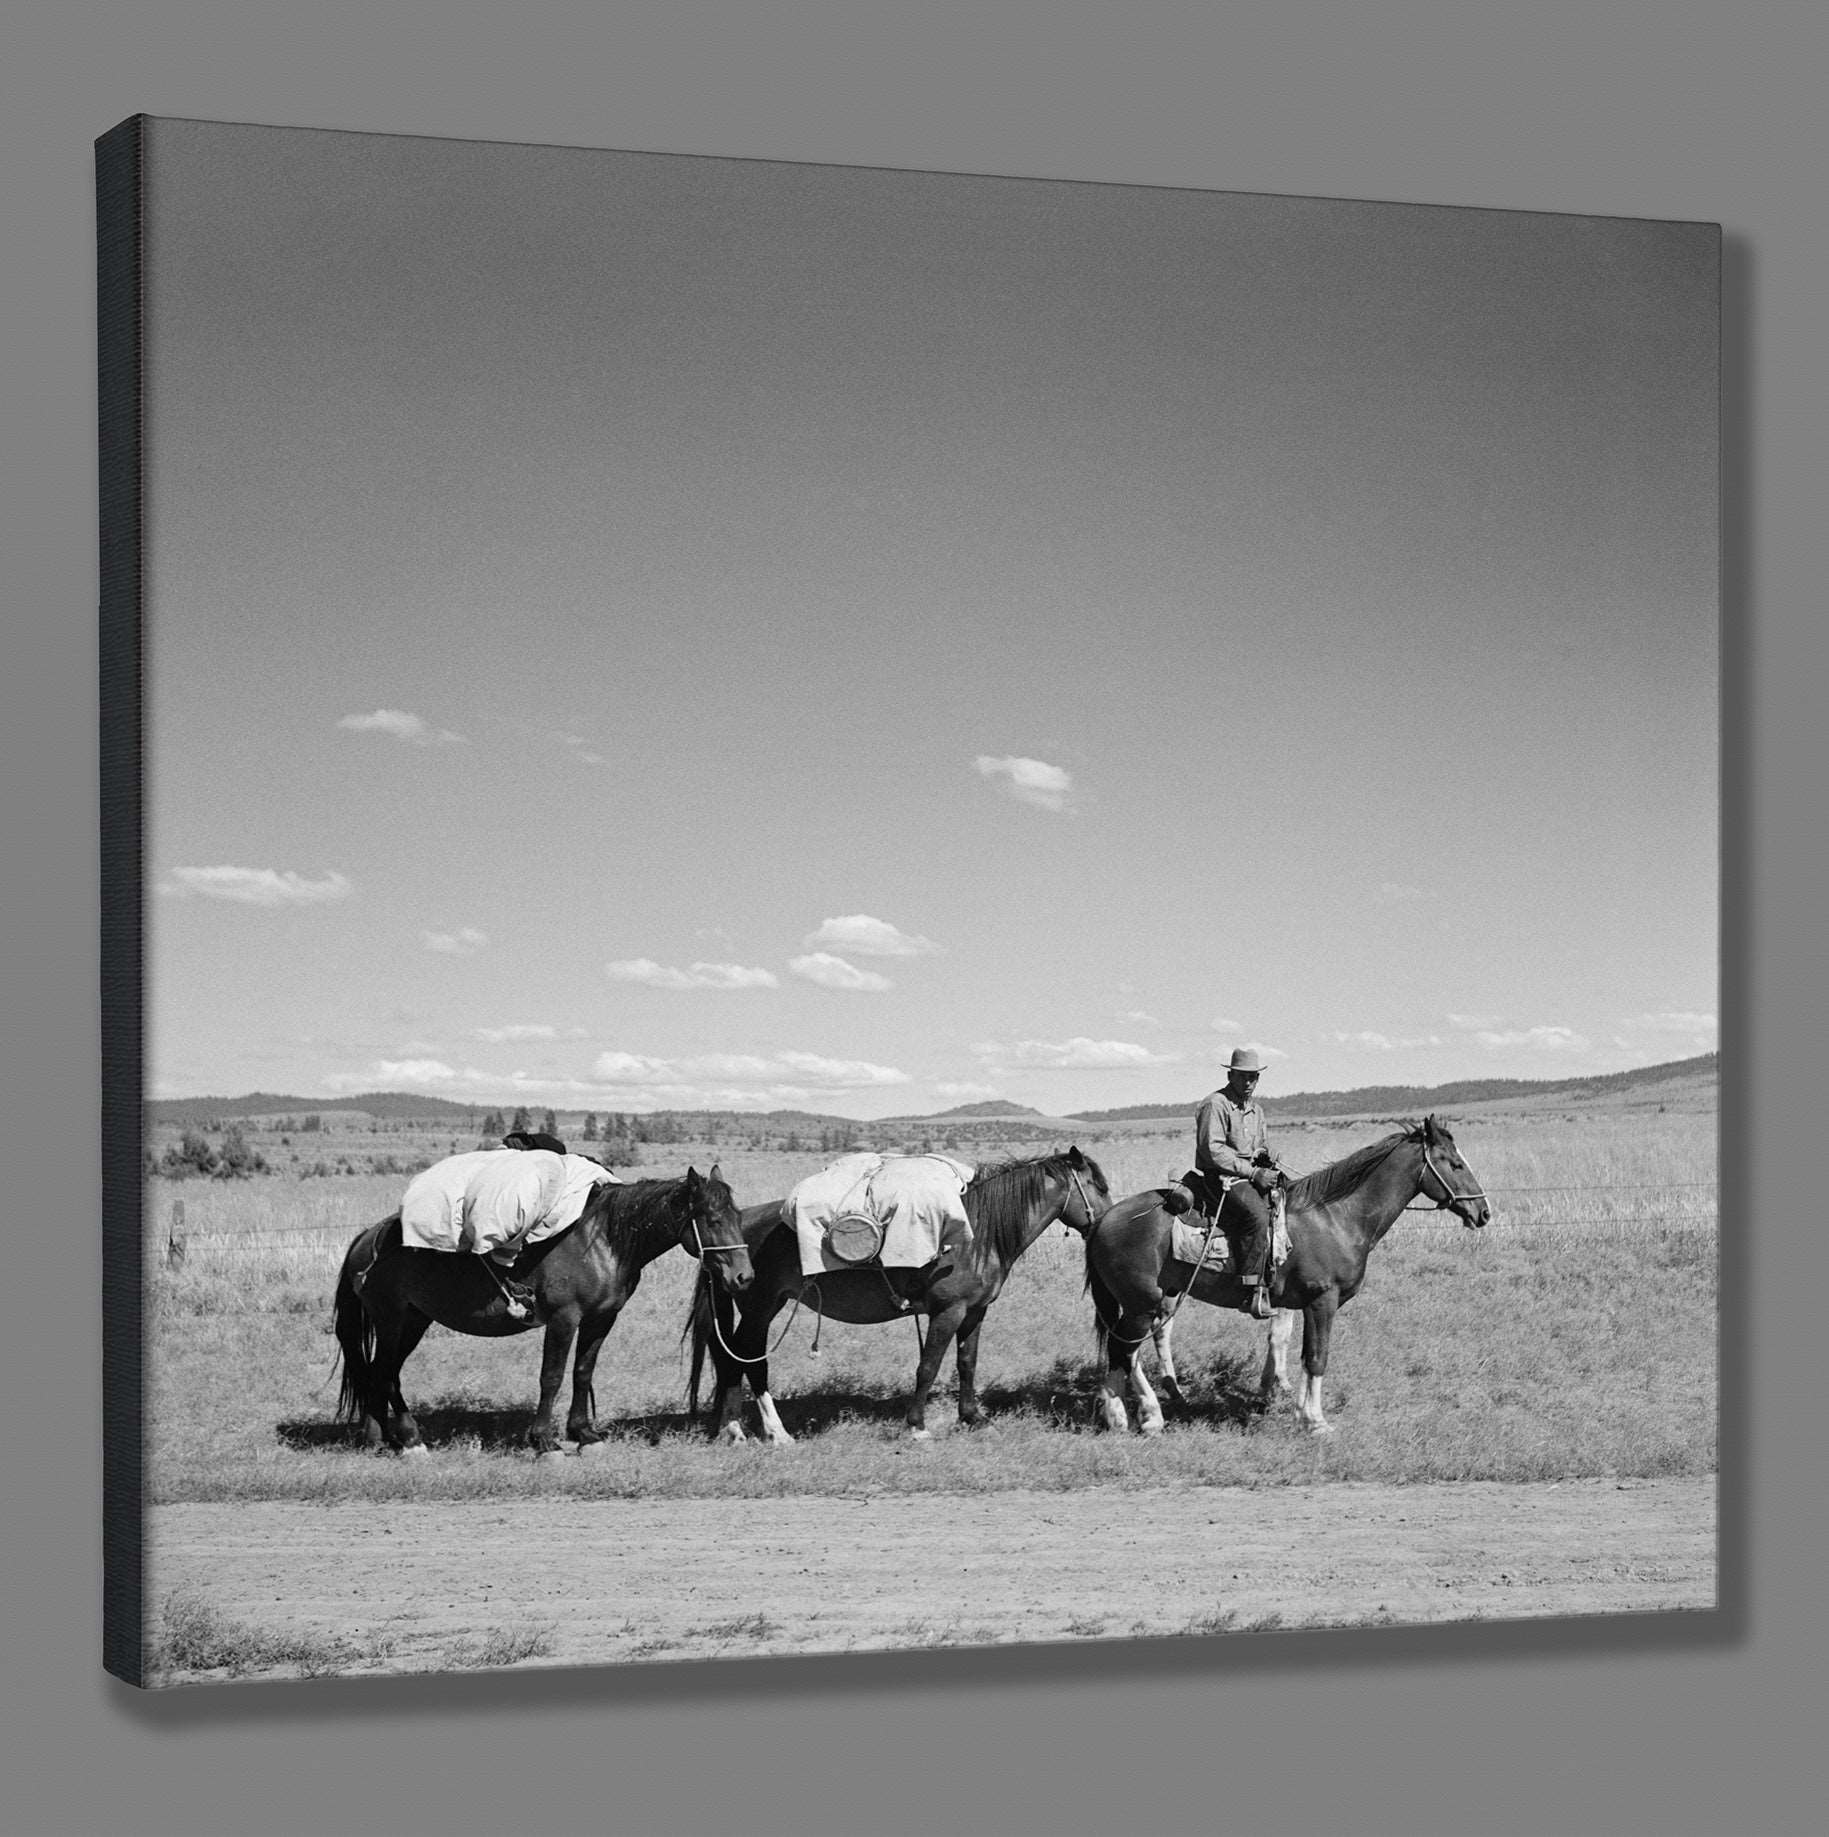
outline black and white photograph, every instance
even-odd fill
[[[132,642],[111,689],[138,747],[133,953],[139,1110],[111,1218],[108,1328],[140,1414],[135,1458],[111,1470],[116,1672],[149,1687],[1710,1613],[1718,1604],[1722,237],[1717,223],[436,138],[152,116],[104,138],[102,236],[127,230],[137,312],[105,324],[101,359],[137,379],[137,513],[102,536],[134,548]]]

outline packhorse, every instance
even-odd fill
[[[428,1452],[401,1390],[401,1368],[433,1322],[472,1337],[504,1337],[544,1327],[539,1406],[527,1437],[537,1456],[561,1454],[555,1407],[567,1360],[575,1345],[571,1399],[564,1434],[584,1449],[606,1438],[594,1419],[592,1377],[599,1350],[650,1261],[677,1244],[701,1262],[701,1274],[722,1293],[746,1289],[754,1276],[739,1209],[715,1164],[707,1175],[598,1185],[573,1225],[525,1249],[505,1274],[533,1292],[534,1308],[518,1312],[481,1255],[404,1246],[398,1212],[359,1233],[345,1254],[334,1299],[334,1326],[343,1362],[338,1419],[362,1425],[368,1445],[422,1458]]]
[[[871,1265],[804,1276],[796,1232],[785,1199],[750,1208],[743,1213],[743,1232],[756,1274],[753,1286],[737,1297],[700,1274],[687,1324],[692,1347],[688,1409],[696,1415],[703,1362],[709,1352],[716,1379],[709,1415],[710,1437],[738,1444],[746,1439],[741,1419],[742,1384],[746,1379],[759,1411],[764,1437],[772,1443],[792,1442],[769,1391],[769,1325],[790,1299],[826,1318],[850,1324],[878,1324],[914,1314],[929,1321],[904,1419],[911,1437],[927,1440],[926,1406],[948,1346],[956,1343],[959,1422],[971,1428],[984,1421],[975,1378],[981,1325],[1017,1260],[1057,1219],[1083,1235],[1110,1203],[1109,1187],[1098,1163],[1076,1148],[978,1169],[962,1192],[971,1231],[968,1242],[943,1235],[939,1256],[920,1269]]]
[[[1297,1317],[1302,1321],[1302,1377],[1294,1397],[1305,1425],[1319,1434],[1329,1432],[1320,1401],[1335,1315],[1362,1285],[1370,1253],[1418,1195],[1454,1212],[1468,1228],[1483,1228],[1491,1219],[1488,1199],[1443,1122],[1432,1116],[1284,1185],[1289,1256],[1267,1279],[1275,1309],[1260,1389],[1266,1401],[1286,1380],[1288,1354]],[[1214,1306],[1248,1310],[1250,1296],[1230,1270],[1199,1269],[1170,1255],[1174,1190],[1157,1188],[1115,1202],[1086,1237],[1086,1274],[1107,1359],[1100,1405],[1104,1422],[1116,1430],[1129,1426],[1121,1391],[1127,1378],[1137,1400],[1139,1429],[1151,1435],[1163,1430],[1162,1407],[1141,1366],[1143,1340],[1155,1338],[1165,1387],[1176,1406],[1186,1409],[1171,1357],[1172,1297],[1186,1294]]]

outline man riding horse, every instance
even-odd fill
[[[1281,1163],[1269,1144],[1264,1113],[1254,1097],[1263,1066],[1257,1051],[1243,1046],[1231,1054],[1227,1083],[1201,1102],[1196,1123],[1196,1176],[1185,1183],[1193,1187],[1202,1210],[1210,1217],[1217,1213],[1219,1226],[1238,1249],[1239,1281],[1249,1294],[1249,1310],[1256,1319],[1267,1319],[1272,1311],[1265,1275],[1272,1230],[1268,1199],[1282,1177]]]

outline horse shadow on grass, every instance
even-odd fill
[[[1042,1373],[1014,1384],[986,1386],[979,1392],[991,1430],[1004,1420],[1031,1420],[1067,1433],[1097,1432],[1103,1368],[1096,1360],[1061,1355]],[[797,1441],[814,1441],[852,1424],[897,1436],[903,1431],[906,1397],[899,1389],[861,1387],[855,1377],[836,1375],[775,1397],[782,1421]],[[1262,1422],[1266,1412],[1258,1391],[1259,1360],[1250,1353],[1221,1352],[1203,1370],[1185,1375],[1190,1409],[1178,1413],[1163,1399],[1170,1420],[1247,1430]],[[447,1400],[414,1408],[423,1440],[432,1450],[469,1445],[491,1455],[525,1454],[534,1417],[533,1407],[510,1408]],[[696,1417],[683,1407],[626,1415],[600,1414],[598,1425],[610,1442],[643,1442],[655,1446],[673,1439],[709,1439],[709,1418],[702,1404]],[[283,1420],[275,1426],[280,1443],[300,1452],[363,1447],[361,1427],[321,1417]],[[950,1424],[954,1400],[950,1392],[937,1387],[932,1397],[930,1421]],[[754,1429],[753,1403],[746,1410],[746,1423]]]

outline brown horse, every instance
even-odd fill
[[[1320,1399],[1335,1314],[1360,1288],[1371,1251],[1418,1195],[1455,1212],[1469,1228],[1482,1228],[1491,1218],[1487,1198],[1444,1123],[1431,1116],[1286,1185],[1289,1256],[1270,1278],[1272,1303],[1278,1308],[1262,1383],[1266,1395],[1284,1372],[1296,1314],[1303,1320],[1303,1381],[1297,1399],[1302,1419],[1314,1432],[1328,1433]],[[1127,1376],[1138,1401],[1139,1428],[1146,1434],[1161,1433],[1164,1415],[1138,1356],[1145,1337],[1155,1337],[1171,1399],[1185,1408],[1170,1353],[1171,1297],[1185,1292],[1210,1305],[1245,1310],[1249,1294],[1229,1271],[1199,1270],[1170,1256],[1172,1197],[1165,1191],[1145,1191],[1114,1203],[1086,1240],[1087,1277],[1108,1359],[1101,1412],[1108,1427],[1128,1427],[1121,1389]]]
[[[503,1337],[545,1326],[540,1401],[528,1438],[539,1457],[560,1455],[555,1406],[569,1352],[576,1343],[572,1393],[564,1434],[583,1449],[606,1438],[594,1420],[592,1373],[602,1344],[649,1262],[677,1244],[715,1273],[719,1291],[741,1292],[754,1275],[732,1194],[716,1165],[705,1178],[692,1169],[680,1179],[601,1184],[574,1225],[526,1249],[506,1274],[533,1291],[534,1309],[517,1315],[483,1256],[403,1246],[398,1213],[358,1234],[345,1255],[334,1299],[334,1325],[344,1361],[338,1417],[362,1425],[370,1448],[389,1445],[404,1455],[425,1457],[427,1450],[400,1388],[401,1367],[434,1321],[467,1336]]]
[[[797,1235],[781,1200],[745,1210],[742,1226],[757,1276],[754,1285],[736,1304],[700,1277],[687,1327],[692,1343],[689,1405],[694,1414],[706,1351],[710,1351],[717,1379],[709,1417],[711,1435],[734,1443],[746,1440],[741,1421],[742,1383],[747,1377],[768,1442],[791,1442],[768,1389],[768,1326],[790,1299],[822,1316],[850,1324],[875,1324],[924,1313],[929,1323],[904,1420],[913,1438],[928,1439],[925,1409],[947,1348],[956,1340],[959,1421],[970,1428],[984,1421],[974,1382],[980,1327],[1018,1257],[1057,1219],[1083,1234],[1111,1201],[1105,1177],[1096,1162],[1073,1146],[1070,1150],[979,1169],[964,1190],[964,1208],[972,1230],[968,1243],[944,1239],[939,1256],[924,1268],[885,1268],[879,1264],[803,1277]]]

